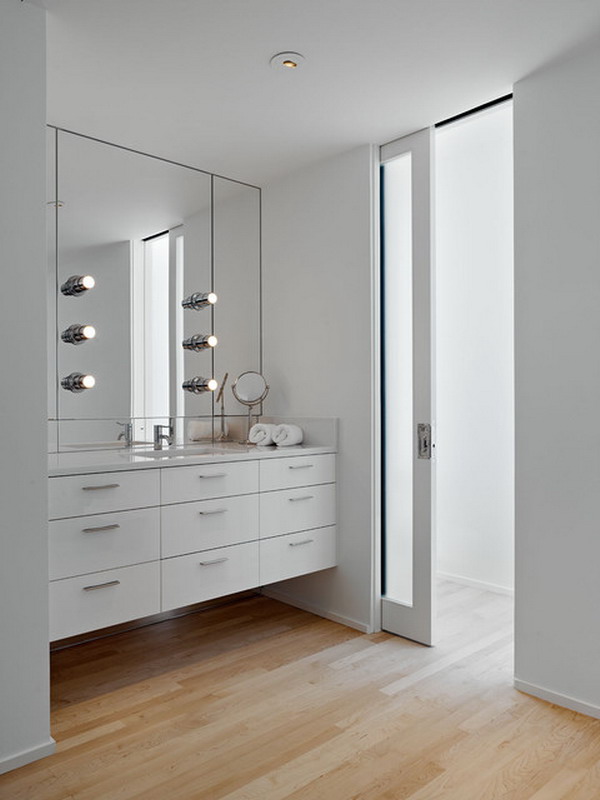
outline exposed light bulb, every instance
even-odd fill
[[[187,350],[200,351],[214,347],[217,345],[217,337],[213,335],[208,335],[196,334],[182,341],[183,348]]]
[[[218,387],[218,382],[213,378],[209,379],[199,376],[183,381],[182,387],[184,390],[196,394],[200,394],[209,391],[214,392]]]
[[[90,289],[94,288],[96,282],[93,276],[89,275],[75,275],[68,278],[66,282],[60,287],[62,293],[67,296],[77,296]]]
[[[195,310],[199,310],[208,306],[209,305],[214,305],[217,301],[217,295],[213,292],[204,293],[200,292],[195,292],[188,297],[181,301],[183,308]]]
[[[93,325],[85,324],[74,324],[61,333],[61,338],[64,342],[77,345],[94,338],[96,334],[96,330]]]
[[[61,385],[63,389],[76,393],[82,392],[87,389],[92,389],[96,383],[95,377],[90,374],[85,374],[74,372],[67,376],[61,380]]]

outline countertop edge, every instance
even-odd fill
[[[171,468],[193,466],[208,464],[221,464],[244,461],[255,461],[316,455],[337,454],[337,449],[332,446],[301,446],[257,448],[245,452],[237,453],[214,453],[185,456],[153,460],[143,460],[143,456],[131,452],[99,451],[89,451],[78,453],[48,454],[48,478],[62,477],[75,475]],[[115,461],[115,455],[124,460]]]

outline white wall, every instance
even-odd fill
[[[491,588],[512,589],[514,566],[514,473],[513,200],[512,103],[505,103],[436,130],[436,316],[436,496],[438,571]]]
[[[516,440],[516,685],[600,716],[600,575],[600,430],[598,426],[600,403],[600,52],[600,40],[594,45],[519,82],[514,89],[515,146]]]
[[[4,0],[0,5],[0,106],[2,110],[2,146],[0,150],[0,238],[2,245],[2,290],[0,294],[0,322],[3,336],[0,351],[0,404],[3,416],[2,445],[0,452],[2,527],[0,571],[0,773],[51,752],[49,725],[46,487],[46,367],[45,126],[45,14],[40,8],[15,0]]]
[[[266,415],[339,417],[338,496],[339,567],[272,587],[289,599],[364,627],[370,626],[372,556],[371,523],[371,320],[371,149],[366,145],[291,175],[266,187],[263,193],[263,272],[264,372],[272,390],[265,404]]]

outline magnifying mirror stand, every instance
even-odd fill
[[[249,438],[250,431],[252,427],[252,409],[255,407],[249,405],[248,408],[247,431],[246,440],[242,443],[247,445],[251,445],[252,443]]]
[[[225,419],[224,396],[224,390],[228,377],[228,373],[226,372],[220,387],[216,400],[218,403],[220,400],[220,433],[216,437],[216,441],[228,441],[229,439],[225,429]]]
[[[250,432],[252,425],[252,409],[262,403],[268,394],[269,388],[263,375],[252,370],[250,370],[240,374],[233,384],[232,391],[237,401],[248,407],[247,431],[246,438],[243,444],[248,445],[254,444],[249,439]]]
[[[221,405],[220,420],[220,431],[216,438],[217,441],[228,441],[229,437],[225,430],[225,419],[224,408],[224,404],[222,401]]]

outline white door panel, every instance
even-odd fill
[[[432,393],[433,356],[432,349],[432,211],[433,151],[431,130],[424,130],[382,146],[381,151],[383,192],[383,374],[384,422],[383,429],[384,591],[382,599],[382,627],[390,632],[429,645],[434,642],[434,631],[432,491],[434,461],[422,452],[424,443],[433,449],[431,437],[419,447],[418,426],[433,424]]]

